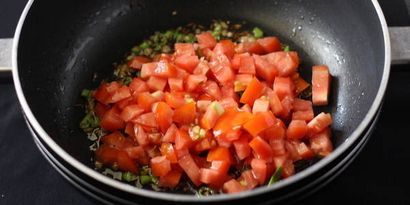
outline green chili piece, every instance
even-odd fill
[[[286,45],[283,49],[283,51],[288,52],[290,51],[290,49],[289,45]]]
[[[130,172],[124,172],[122,175],[122,180],[129,182],[135,181],[137,178],[137,176]]]
[[[275,183],[280,180],[280,178],[282,174],[283,169],[282,167],[278,167],[275,172],[271,177],[268,183],[268,187],[269,186]]]
[[[146,185],[152,182],[152,176],[147,175],[144,175],[140,176],[140,182],[142,185]]]

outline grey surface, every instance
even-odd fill
[[[0,72],[7,72],[11,71],[12,64],[11,61],[11,54],[13,39],[11,38],[0,39]]]
[[[410,27],[390,27],[389,30],[391,42],[391,56],[392,64],[405,64],[410,63]]]

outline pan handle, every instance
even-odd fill
[[[12,49],[13,39],[11,38],[0,39],[0,72],[10,72],[12,69],[12,55],[11,51]]]
[[[410,63],[410,27],[389,27],[390,38],[391,42],[391,60],[393,65]]]

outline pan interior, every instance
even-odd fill
[[[96,87],[99,81],[112,74],[112,63],[120,61],[131,47],[155,31],[172,28],[192,22],[208,25],[213,18],[240,22],[245,21],[250,27],[259,25],[267,34],[277,36],[294,50],[298,51],[301,57],[300,71],[305,78],[310,80],[311,66],[317,64],[325,64],[329,66],[333,77],[330,105],[316,110],[331,112],[334,119],[334,142],[336,147],[343,143],[356,128],[364,118],[375,98],[383,75],[384,57],[384,41],[380,23],[371,1],[337,0],[328,1],[316,0],[305,0],[267,1],[263,0],[247,1],[232,0],[228,1],[207,0],[194,2],[189,0],[171,1],[152,0],[148,1],[128,0],[106,1],[35,1],[26,19],[21,34],[18,52],[18,63],[20,79],[25,97],[36,119],[53,140],[80,162],[92,166],[90,162],[89,142],[79,126],[79,122],[84,115],[80,93],[82,89]]]

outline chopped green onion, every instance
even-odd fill
[[[252,31],[255,38],[262,38],[264,34],[263,33],[263,32],[260,28],[256,27],[254,27],[254,29]]]
[[[128,76],[127,76],[123,78],[123,84],[128,86],[131,82],[132,80],[132,78]]]
[[[90,112],[91,113],[87,113],[85,117],[81,120],[80,124],[80,128],[84,129],[89,128],[94,128],[99,126],[99,118],[92,113]]]
[[[82,89],[81,96],[87,99],[89,99],[91,96],[91,91],[87,89],[84,89],[83,91]]]
[[[124,172],[122,175],[122,179],[125,181],[130,182],[135,181],[137,178],[137,176],[130,172]]]
[[[286,45],[283,49],[283,51],[288,52],[290,51],[290,49],[289,45]]]
[[[204,186],[200,187],[196,192],[196,194],[198,197],[209,196],[214,194],[214,190],[211,189],[211,188]]]
[[[271,177],[268,183],[268,187],[269,186],[275,183],[280,180],[280,178],[282,174],[283,169],[282,167],[278,167],[275,172]]]
[[[142,49],[150,48],[149,47],[149,42],[147,41],[143,41],[145,42],[141,43],[139,47]]]
[[[152,182],[152,178],[154,177],[147,175],[143,175],[141,176],[140,177],[140,182],[142,185],[146,185]]]

